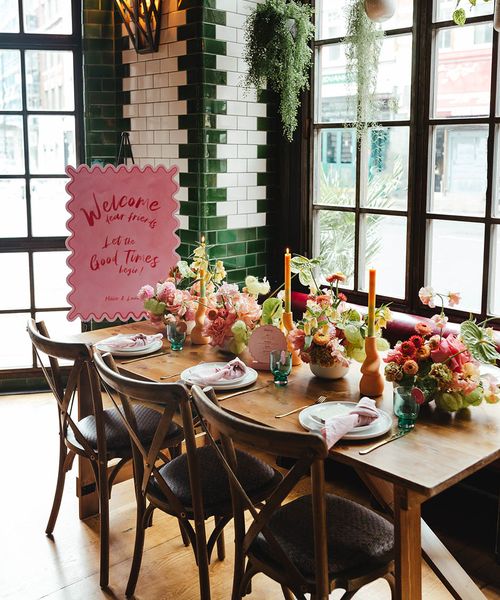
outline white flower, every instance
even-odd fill
[[[443,329],[446,325],[448,321],[448,316],[447,318],[444,314],[440,313],[432,316],[431,319],[436,325],[439,329]]]

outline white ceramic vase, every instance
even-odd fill
[[[386,21],[394,15],[396,8],[396,0],[364,0],[365,11],[370,20],[379,23]]]
[[[310,368],[312,373],[316,376],[320,378],[333,380],[342,378],[346,375],[349,370],[349,366],[345,366],[339,363],[335,363],[331,366],[327,367],[322,366],[316,363],[309,363]]]

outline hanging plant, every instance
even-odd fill
[[[347,77],[350,84],[356,85],[355,105],[352,111],[355,113],[354,126],[356,130],[358,142],[362,140],[368,128],[374,125],[377,110],[376,89],[379,60],[384,33],[373,21],[369,19],[365,11],[364,0],[350,0],[347,9],[347,32],[344,40],[347,63]]]
[[[452,16],[454,22],[458,25],[464,25],[467,19],[466,9],[461,6],[462,3],[468,4],[470,10],[477,5],[477,0],[457,0],[455,9]],[[497,13],[498,9],[498,0],[496,0],[495,13]],[[483,2],[488,2],[492,0],[483,0]]]
[[[245,45],[244,57],[248,65],[248,70],[245,80],[247,87],[263,88],[267,85],[279,95],[279,110],[284,135],[290,141],[297,126],[297,114],[300,101],[299,96],[300,92],[308,87],[308,71],[311,63],[312,53],[309,43],[314,35],[314,26],[311,21],[313,11],[311,7],[291,0],[268,0],[256,6],[247,19],[245,29]]]

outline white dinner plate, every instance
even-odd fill
[[[196,378],[204,379],[204,378],[214,374],[217,368],[221,369],[227,365],[227,362],[207,362],[192,367],[188,369],[189,373],[188,378],[193,381]],[[230,380],[224,379],[219,380],[217,384],[222,386],[223,385],[238,383],[244,379],[246,375],[246,371],[245,373],[238,377],[234,378]]]
[[[120,352],[127,353],[136,353],[139,351],[149,350],[153,345],[157,345],[157,341],[162,341],[157,338],[142,346],[138,347],[123,348],[119,349]],[[104,351],[109,352],[113,352],[114,350],[113,346],[109,346],[103,341],[102,341],[95,344],[98,349]],[[122,338],[133,337],[132,335],[128,336],[115,336]]]
[[[238,389],[246,387],[254,383],[258,377],[257,371],[252,368],[248,367],[245,374],[241,379],[235,380],[220,381],[213,384],[208,384],[216,390],[221,390]],[[186,384],[191,385],[195,384],[202,385],[190,379],[191,373],[195,367],[185,369],[181,374],[181,378]],[[224,365],[228,363],[209,363],[214,364]]]
[[[312,414],[323,419],[348,414],[358,404],[353,402],[326,402],[322,404],[310,406],[303,410],[299,414],[299,423],[306,429],[312,431],[320,431],[323,426],[319,421],[311,417]],[[369,439],[381,436],[391,429],[392,423],[392,418],[388,413],[378,408],[379,417],[369,425],[355,428],[344,435],[342,439],[353,440],[360,440]]]
[[[116,349],[110,348],[106,346],[101,346],[97,343],[96,346],[101,351],[110,353],[114,356],[121,357],[131,357],[136,356],[147,355],[153,353],[162,348],[163,340],[159,339],[154,341],[147,346],[132,350]]]

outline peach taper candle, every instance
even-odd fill
[[[377,339],[375,336],[375,312],[376,294],[375,290],[376,282],[376,273],[375,269],[370,269],[369,274],[368,314],[367,325],[367,336],[365,339],[365,347],[366,357],[361,367],[360,392],[363,396],[375,397],[382,394],[385,386],[384,379],[380,371],[381,362],[377,347]]]

